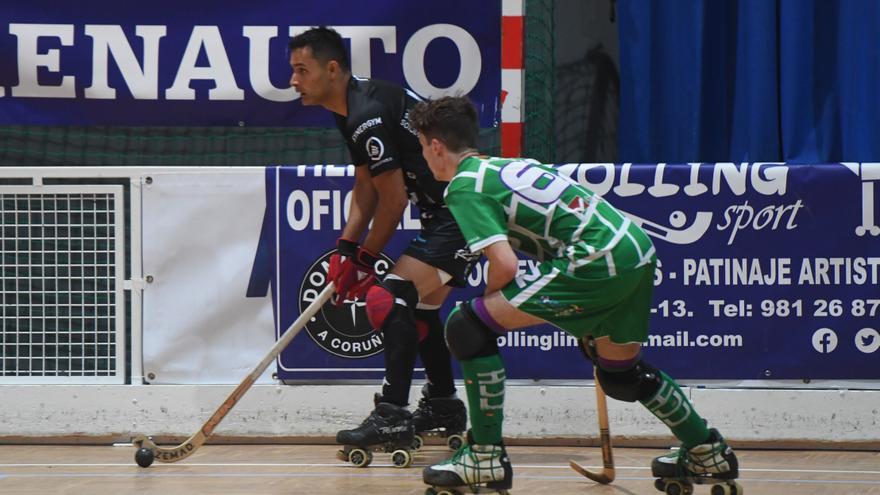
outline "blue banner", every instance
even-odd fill
[[[288,87],[291,72],[286,44],[291,36],[313,26],[328,25],[338,30],[350,43],[353,74],[397,82],[428,98],[447,92],[468,94],[480,108],[483,127],[493,127],[500,104],[500,38],[501,0],[482,1],[452,0],[421,2],[335,0],[331,2],[293,2],[278,0],[250,3],[193,0],[184,2],[160,0],[122,4],[105,0],[78,3],[37,0],[4,5],[0,17],[0,124],[91,125],[332,126],[331,116],[325,109],[301,106],[298,94]]]
[[[880,234],[877,215],[880,179],[880,164],[787,165],[778,163],[667,165],[568,164],[558,167],[567,175],[600,194],[642,226],[654,239],[660,262],[656,275],[651,333],[643,354],[653,363],[677,378],[742,380],[757,379],[876,379],[880,377]],[[326,282],[327,259],[344,224],[353,168],[342,166],[297,166],[266,169],[267,209],[248,296],[264,296],[271,285],[279,332],[288,327]],[[280,357],[277,370],[281,379],[336,378],[373,378],[382,376],[382,335],[371,331],[361,302],[346,302],[341,308],[328,305]],[[591,375],[573,339],[551,326],[513,331],[498,340],[511,379],[577,379]],[[418,229],[418,215],[409,210],[386,253],[389,262],[397,257]],[[452,303],[482,293],[484,261],[470,275],[471,288],[454,290],[442,313],[447,315]],[[521,269],[528,269],[533,260],[521,260]]]

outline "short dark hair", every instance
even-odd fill
[[[340,34],[331,28],[320,26],[308,30],[291,38],[288,44],[289,51],[307,47],[311,48],[312,56],[317,60],[325,64],[331,60],[335,60],[345,72],[350,71],[350,64],[347,50]]]
[[[468,98],[463,96],[448,96],[433,100],[420,102],[411,111],[409,116],[412,126],[427,139],[439,139],[450,151],[459,152],[468,149],[476,149],[479,131],[477,112],[475,108]]]

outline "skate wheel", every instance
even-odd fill
[[[691,495],[693,492],[693,486],[688,483],[676,480],[673,480],[666,483],[665,492],[668,495]]]
[[[355,448],[350,451],[348,455],[348,461],[352,464],[357,467],[365,467],[369,465],[372,459],[372,454],[359,448]]]
[[[434,487],[430,487],[425,491],[425,495],[461,495],[457,490],[447,489],[442,489],[438,490]]]
[[[460,435],[456,434],[448,437],[447,440],[447,445],[451,450],[456,451],[462,447],[465,443],[464,438]]]
[[[415,435],[412,444],[411,448],[414,452],[419,450],[423,447],[424,443],[423,438],[419,435]]]
[[[732,482],[723,484],[714,485],[711,490],[711,495],[743,495],[743,491],[742,486],[735,482]]]
[[[338,460],[347,462],[349,461],[348,454],[348,453],[343,450],[338,450],[336,453],[336,457]]]
[[[412,463],[412,458],[409,452],[405,450],[397,450],[392,453],[392,462],[395,467],[402,468],[408,467]]]

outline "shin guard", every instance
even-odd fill
[[[471,431],[475,442],[479,444],[496,444],[501,442],[502,436],[503,411],[506,373],[500,354],[496,354],[488,357],[479,357],[461,362],[462,372],[467,392],[469,417],[471,421]]]
[[[443,326],[439,314],[439,309],[416,309],[415,314],[417,325],[426,327],[427,331],[425,336],[419,344],[419,354],[424,365],[429,384],[428,393],[430,397],[451,397],[456,391],[453,379],[453,374],[450,353],[443,336]]]
[[[687,398],[676,382],[662,371],[658,371],[661,381],[660,389],[651,398],[640,401],[649,411],[668,426],[672,432],[682,443],[686,449],[705,442],[710,433],[705,421],[695,411],[693,405]]]

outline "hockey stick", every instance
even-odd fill
[[[603,469],[601,473],[597,474],[589,471],[574,460],[570,460],[570,467],[580,474],[592,480],[601,484],[610,484],[615,478],[615,472],[610,434],[606,397],[597,378],[595,381],[597,404],[597,412],[600,434],[600,443],[602,451],[603,465]],[[594,378],[598,375],[594,366]]]
[[[242,381],[198,431],[181,444],[172,448],[158,447],[151,439],[144,435],[139,435],[133,438],[132,443],[137,447],[151,450],[157,461],[168,463],[177,462],[186,458],[202,446],[215,429],[228,413],[261,375],[269,365],[293,339],[329,299],[335,288],[331,281],[278,340],[268,353],[252,371]]]

